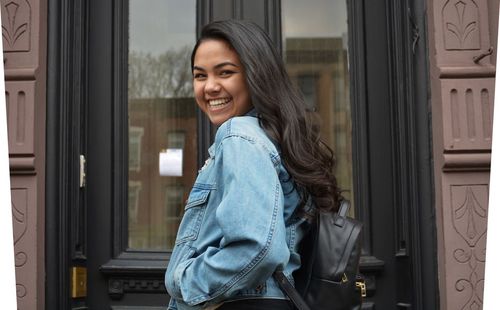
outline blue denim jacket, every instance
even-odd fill
[[[272,276],[273,271],[278,267],[283,269],[286,276],[293,282],[292,272],[300,266],[300,257],[296,250],[303,233],[303,221],[293,214],[301,199],[281,161],[279,151],[260,126],[257,118],[252,116],[256,112],[252,111],[245,116],[232,118],[221,125],[216,134],[215,142],[209,149],[209,158],[199,173],[188,199],[165,277],[166,288],[171,297],[169,309],[201,309],[226,301],[244,298],[285,298]]]

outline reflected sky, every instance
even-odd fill
[[[282,11],[282,19],[283,37],[342,37],[347,31],[347,17],[346,0],[316,0],[312,1],[296,0],[281,0]]]
[[[129,34],[130,32],[129,45],[130,51],[136,51],[149,52],[154,55],[160,54],[170,49],[178,49],[182,46],[188,45],[193,47],[196,37],[196,0],[129,0],[130,23]]]
[[[184,45],[193,46],[196,38],[196,0],[130,0],[130,26],[130,38],[129,45],[130,51],[143,52],[149,52],[156,56],[170,49],[177,49]],[[283,38],[290,37],[341,37],[347,33],[346,8],[346,0],[315,0],[311,1],[297,0],[282,0],[283,18],[282,17]]]

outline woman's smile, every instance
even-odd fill
[[[227,107],[231,104],[231,98],[222,98],[220,99],[212,99],[208,101],[210,108],[211,111],[219,111]]]

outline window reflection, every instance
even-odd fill
[[[195,0],[129,0],[129,7],[128,108],[129,122],[129,198],[128,205],[129,247],[134,249],[155,250],[167,250],[172,249],[188,191],[194,181],[196,170],[197,146],[196,142],[197,136],[196,106],[192,92],[192,79],[190,69],[190,53],[195,41]],[[182,176],[164,176],[159,174],[159,154],[168,149],[182,149]]]
[[[349,94],[349,81],[347,43],[347,12],[345,0],[313,0],[309,1],[293,0],[282,0],[283,37],[284,55],[288,71],[292,79],[302,92],[309,109],[316,111],[321,122],[323,139],[335,151],[337,166],[335,173],[340,187],[345,190],[344,196],[352,200],[352,177],[351,116]]]

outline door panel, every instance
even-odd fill
[[[212,138],[213,130],[195,106],[190,84],[189,57],[196,36],[196,1],[164,1],[117,0],[105,3],[94,0],[90,3],[89,61],[89,139],[87,176],[89,230],[88,289],[88,305],[91,309],[139,307],[165,307],[168,299],[163,282],[164,273],[182,213],[183,205]],[[173,151],[182,153],[181,176],[159,173],[159,160],[161,153],[168,154]],[[234,14],[234,7],[224,2],[212,1],[217,18],[229,18],[226,13]],[[199,1],[197,5],[199,12],[206,3]],[[252,7],[256,16],[262,7]],[[241,16],[245,15],[240,5]]]
[[[194,173],[197,169],[197,123],[194,103],[191,94],[188,51],[183,45],[192,46],[195,38],[194,0],[179,17],[192,16],[191,37],[187,39],[170,34],[166,31],[171,25],[162,24],[161,15],[170,16],[169,22],[173,22],[173,14],[178,14],[179,6],[174,7],[175,3],[162,1],[144,2],[118,1],[106,2],[90,1],[89,64],[89,103],[89,145],[87,170],[89,199],[88,203],[89,237],[88,279],[92,285],[88,288],[88,306],[93,309],[128,306],[145,307],[149,306],[164,307],[169,300],[162,280],[180,216],[180,207],[194,179]],[[182,152],[183,176],[164,176],[159,174],[159,156],[166,150],[178,150]]]

